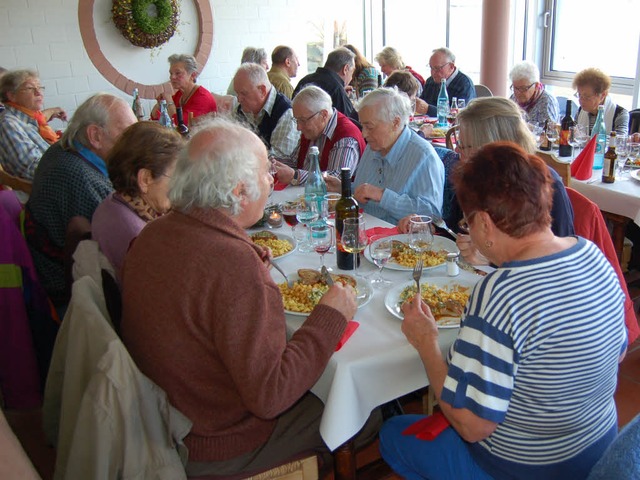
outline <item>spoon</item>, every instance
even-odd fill
[[[432,220],[434,225],[446,231],[455,239],[457,239],[457,234],[450,229],[441,217],[435,215],[431,215]]]

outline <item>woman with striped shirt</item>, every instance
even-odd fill
[[[430,309],[417,297],[405,304],[402,330],[419,353],[442,410],[450,425],[432,441],[424,441],[409,433],[420,430],[420,424],[404,432],[421,417],[408,415],[391,418],[380,432],[382,456],[395,470],[406,479],[584,479],[618,432],[614,397],[618,364],[626,350],[627,340],[624,324],[623,295],[613,268],[596,246],[581,237],[556,237],[550,229],[551,179],[544,161],[507,142],[485,145],[455,173],[454,184],[474,244],[498,268],[476,284],[462,318],[460,331],[445,361],[438,345],[438,330]]]

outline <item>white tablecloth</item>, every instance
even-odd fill
[[[362,427],[373,409],[384,403],[428,385],[428,380],[419,356],[403,335],[400,328],[401,321],[387,311],[383,302],[388,289],[375,289],[372,300],[358,311],[355,317],[360,326],[342,349],[334,354],[323,374],[311,390],[326,404],[320,428],[321,436],[332,451],[354,436]],[[278,262],[286,272],[294,272],[299,268],[318,268],[321,264],[317,253],[301,253],[297,251]],[[440,346],[444,354],[457,336],[457,329],[442,329],[440,335]],[[272,194],[271,202],[279,202],[293,198],[302,192],[302,187],[290,188]],[[384,276],[396,284],[412,280],[410,271],[394,271],[385,269]],[[304,317],[287,315],[287,326],[292,332],[302,324]],[[441,266],[424,273],[425,280],[432,276],[446,276],[445,266]],[[366,215],[367,228],[390,225],[372,216]],[[376,267],[362,257],[359,272],[366,273],[374,272]],[[325,263],[337,271],[335,255],[325,255]],[[460,278],[480,279],[479,276],[461,270]],[[291,228],[284,224],[281,228],[274,231],[291,234]],[[282,276],[273,268],[272,275],[277,282],[283,282]]]

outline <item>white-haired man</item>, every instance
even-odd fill
[[[275,162],[278,181],[285,184],[297,185],[305,182],[307,177],[310,166],[307,154],[310,146],[317,146],[320,154],[319,162],[321,170],[332,176],[339,177],[341,168],[348,168],[354,171],[366,146],[364,139],[358,127],[347,117],[332,107],[331,97],[323,90],[316,86],[308,85],[297,94],[293,101],[293,113],[298,129],[302,134],[296,160],[293,167],[280,162]]]
[[[123,276],[123,308],[122,331],[125,344],[141,371],[166,391],[172,404],[194,423],[185,441],[189,449],[188,476],[248,474],[275,466],[304,450],[327,451],[318,433],[323,404],[308,391],[322,373],[357,306],[353,289],[334,284],[288,343],[281,293],[268,271],[268,252],[253,243],[244,230],[261,218],[273,181],[269,173],[267,152],[260,139],[244,127],[219,118],[197,132],[179,159],[171,181],[170,199],[174,210],[145,227],[127,255]]]
[[[63,265],[63,255],[67,228],[70,220],[76,216],[83,216],[90,222],[96,208],[113,190],[104,160],[122,132],[137,120],[129,104],[123,100],[110,94],[96,94],[88,99],[77,109],[60,141],[49,147],[43,155],[35,172],[32,191],[26,206],[25,230],[27,239],[39,277],[52,302],[62,312],[68,302]]]
[[[271,156],[281,160],[288,160],[292,159],[300,137],[296,127],[289,99],[280,93],[270,83],[265,70],[262,66],[252,63],[245,63],[239,67],[234,77],[233,82],[239,104],[236,111],[238,118],[248,122],[264,142]]]
[[[444,185],[444,166],[432,146],[408,127],[409,118],[412,112],[409,97],[396,89],[380,88],[365,96],[358,105],[358,110],[363,129],[363,135],[368,144],[362,157],[355,178],[355,198],[364,208],[365,212],[395,224],[403,217],[412,213],[441,215]]]

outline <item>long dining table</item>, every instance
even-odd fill
[[[385,297],[389,289],[373,289],[372,299],[358,310],[354,319],[360,325],[342,348],[333,354],[323,373],[311,390],[324,404],[324,412],[321,420],[320,433],[328,448],[333,451],[348,443],[363,426],[375,408],[385,403],[427,386],[429,382],[417,351],[410,345],[401,331],[401,320],[392,315],[385,306]],[[304,253],[296,251],[276,261],[286,273],[294,273],[300,268],[319,269],[320,257],[316,252]],[[303,187],[288,187],[281,191],[275,191],[270,198],[271,203],[279,203],[295,199],[303,192]],[[439,343],[443,352],[447,352],[457,335],[458,328],[440,329]],[[383,275],[395,285],[411,281],[411,272],[385,269]],[[286,313],[287,330],[292,334],[305,320],[304,316]],[[446,276],[445,264],[423,272],[423,279]],[[365,213],[366,227],[393,227],[390,224]],[[366,275],[375,272],[376,267],[362,256],[358,272]],[[473,282],[480,280],[480,276],[461,269],[459,278]],[[335,255],[326,254],[325,262],[337,272],[348,273],[337,269]],[[291,228],[284,224],[270,231],[292,236]],[[277,283],[285,282],[282,275],[272,268],[272,276]],[[351,472],[355,477],[355,464]],[[352,475],[340,476],[340,478],[348,478]]]

